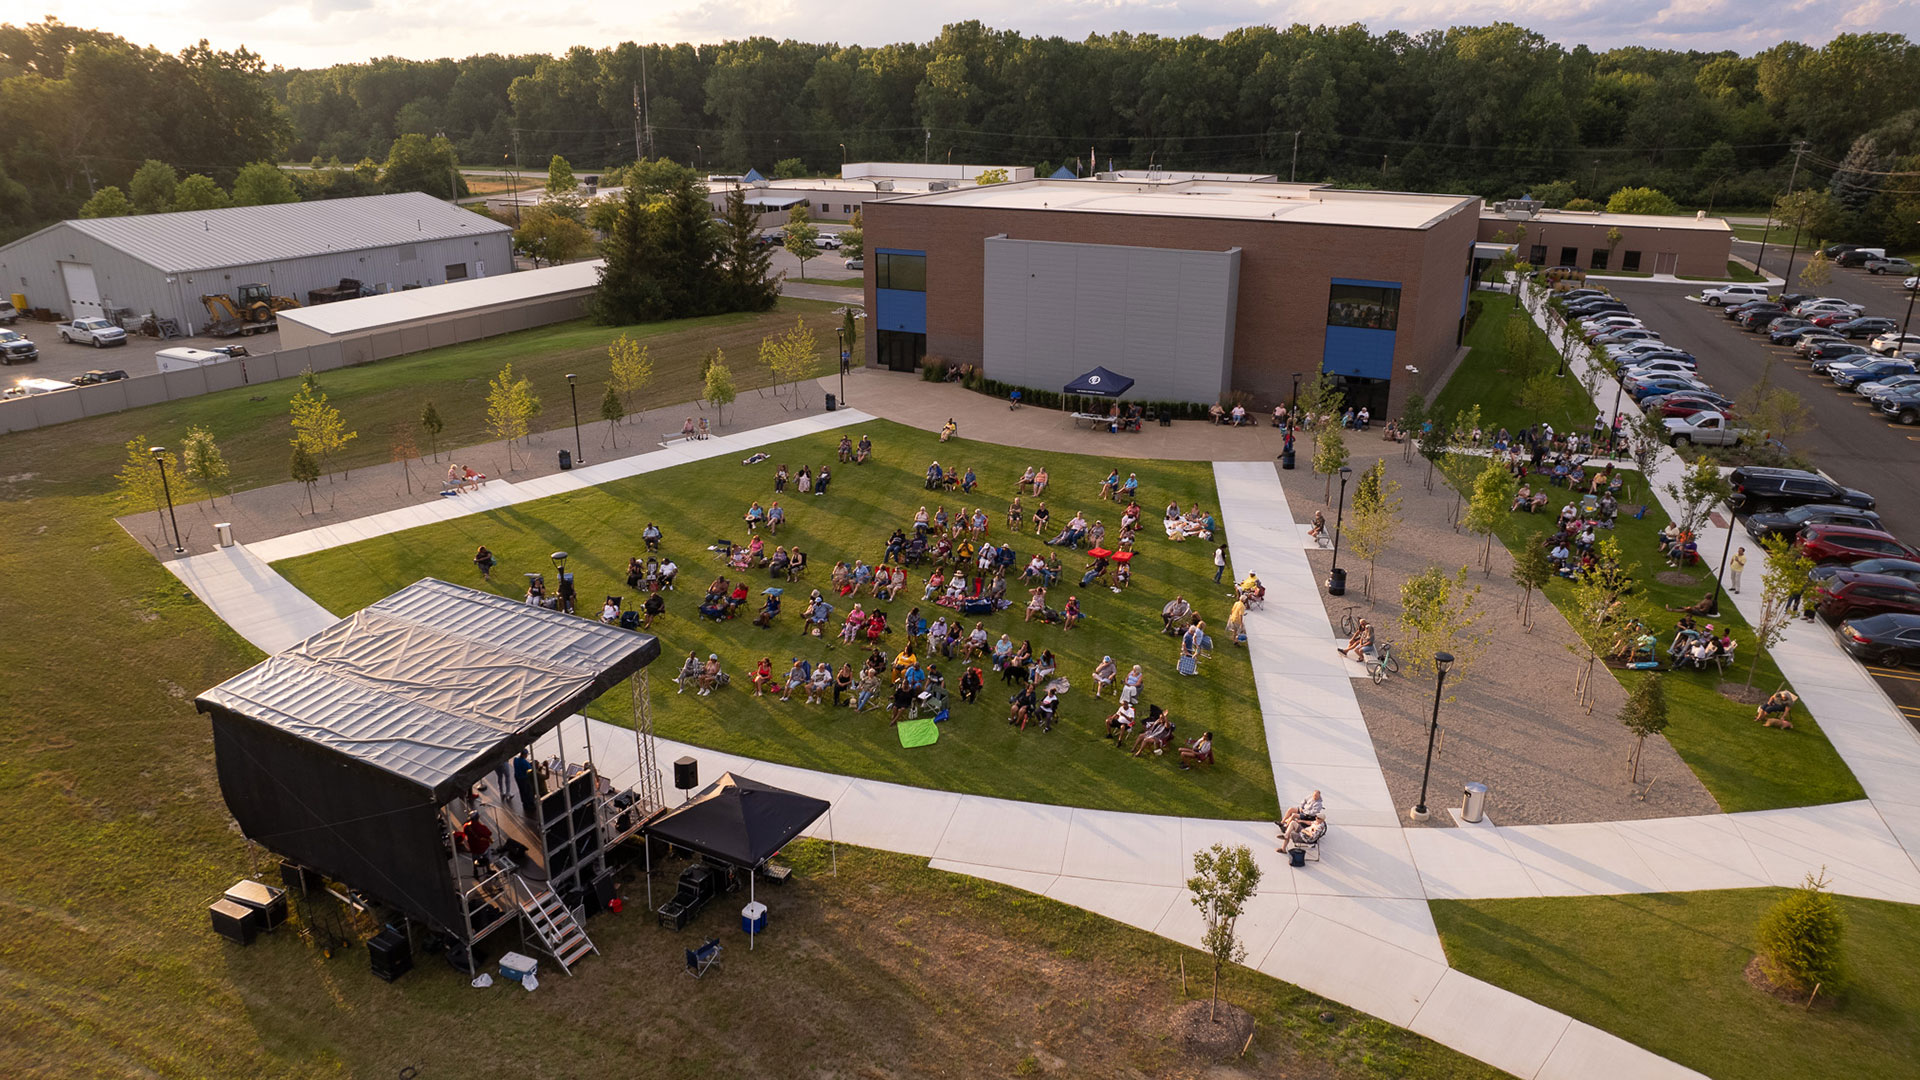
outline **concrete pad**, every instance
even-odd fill
[[[1064,875],[1108,881],[1161,885],[1183,885],[1191,863],[1182,863],[1180,818],[1077,809],[1072,814],[1061,870]]]
[[[1763,887],[1771,883],[1763,867],[1735,822],[1726,817],[1696,816],[1616,824],[1616,829],[1632,843],[1641,861],[1647,866],[1664,891]]]
[[[1254,670],[1255,686],[1263,712],[1268,716],[1313,717],[1354,725],[1364,735],[1365,722],[1350,680],[1339,670],[1313,676],[1261,669],[1257,664]],[[1338,658],[1329,647],[1327,655]]]
[[[1065,807],[963,796],[934,855],[942,861],[998,866],[1056,877],[1061,871],[1073,810]]]
[[[756,761],[747,767],[745,774],[757,780],[827,801],[831,804],[838,805],[853,780],[849,777],[764,761]]]
[[[1312,790],[1321,790],[1332,827],[1359,826],[1399,827],[1401,813],[1395,808],[1384,779],[1377,768],[1327,765],[1300,765],[1276,760],[1274,767],[1276,783],[1283,805],[1297,800]]]
[[[1544,826],[1508,826],[1501,830],[1511,854],[1526,868],[1542,895],[1554,896],[1660,892],[1663,884],[1637,853],[1634,845],[1607,822]]]
[[[1283,934],[1298,910],[1298,902],[1292,895],[1277,893],[1258,893],[1247,903],[1235,925],[1236,935],[1245,949],[1245,965],[1257,968]],[[1199,909],[1191,903],[1191,893],[1182,888],[1153,932],[1169,939],[1197,949],[1202,947],[1205,923]]]
[[[1636,1080],[1706,1080],[1705,1075],[1694,1071],[1578,1020],[1573,1020],[1534,1076],[1535,1080],[1610,1080],[1630,1077]]]
[[[1045,892],[1048,897],[1150,932],[1154,931],[1168,915],[1170,909],[1190,895],[1184,887],[1117,882],[1062,875]]]
[[[1320,895],[1422,899],[1426,896],[1419,874],[1415,868],[1401,827],[1342,826],[1340,817],[1329,814],[1329,835],[1322,841],[1319,861],[1309,861],[1301,868],[1287,868],[1294,877],[1295,890],[1302,895]]]
[[[1316,717],[1276,715],[1274,710],[1268,710],[1268,728],[1269,751],[1273,758],[1300,767],[1319,766],[1378,767],[1377,755],[1368,733],[1359,723],[1331,721]]]
[[[1405,836],[1428,897],[1434,899],[1459,899],[1505,897],[1529,897],[1539,895],[1537,883],[1507,847],[1503,829],[1480,830],[1423,828],[1406,830]]]
[[[1571,1024],[1569,1017],[1508,991],[1450,969],[1440,980],[1409,1026],[1412,1030],[1518,1076],[1534,1077]]]
[[[1378,897],[1314,895],[1302,893],[1298,900],[1301,909],[1442,964],[1447,961],[1427,900]]]
[[[956,793],[855,779],[848,785],[833,808],[835,838],[854,844],[921,856],[932,856],[946,832],[954,812],[963,797]]]
[[[1852,803],[1735,815],[1736,823],[1775,886],[1797,887],[1809,873],[1826,872],[1836,893],[1920,904],[1920,872],[1869,802]]]
[[[1228,847],[1244,845],[1251,851],[1262,875],[1256,891],[1293,894],[1295,887],[1295,877],[1285,858],[1276,851],[1278,826],[1271,822],[1242,822],[1206,819],[1182,818],[1181,823],[1181,847],[1180,864],[1183,876],[1192,873],[1195,854],[1219,843]]]
[[[929,861],[929,868],[989,880],[1041,895],[1052,886],[1058,875],[939,859]]]
[[[1403,1027],[1410,1025],[1447,970],[1444,964],[1302,909],[1296,913],[1264,959],[1255,966],[1263,972]]]

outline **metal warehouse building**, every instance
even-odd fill
[[[507,276],[451,283],[442,287],[366,297],[280,313],[280,347],[287,349],[338,344],[344,348],[344,363],[352,364],[521,330],[581,317],[597,290],[604,261],[598,259],[520,272]]]
[[[271,294],[306,302],[307,292],[353,278],[378,291],[394,291],[511,272],[511,227],[420,192],[358,198],[60,222],[0,249],[0,294],[24,293],[30,307],[48,309],[68,317],[99,315],[141,320],[149,313],[176,320],[191,332],[208,322],[203,294],[235,295],[242,284],[264,283]]]

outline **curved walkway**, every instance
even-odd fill
[[[1194,852],[1216,842],[1250,846],[1263,867],[1262,884],[1240,924],[1249,966],[1368,1012],[1525,1078],[1681,1077],[1699,1075],[1581,1022],[1448,968],[1427,904],[1429,898],[1568,895],[1797,884],[1806,871],[1825,865],[1840,892],[1920,903],[1920,875],[1900,838],[1920,834],[1920,743],[1851,661],[1820,656],[1819,638],[1802,632],[1781,645],[1781,663],[1869,790],[1869,801],[1812,808],[1629,823],[1405,830],[1387,791],[1345,666],[1328,647],[1325,610],[1262,432],[1231,432],[1185,424],[1180,441],[1199,439],[1256,460],[1219,462],[1214,472],[1236,574],[1255,569],[1270,588],[1267,606],[1249,615],[1249,648],[1281,802],[1323,789],[1334,826],[1323,861],[1294,871],[1272,849],[1272,824],[1136,815],[1002,800],[820,773],[662,741],[661,762],[693,752],[713,775],[728,769],[828,798],[834,839],[927,857],[933,866],[1022,887],[1198,947],[1202,927],[1183,885]],[[279,651],[337,620],[266,565],[273,561],[383,534],[859,422],[869,415],[848,409],[510,485],[496,482],[475,498],[443,500],[167,563],[216,613],[265,652]],[[1001,418],[1005,406],[955,389],[930,387],[910,423],[929,428],[964,412],[969,436],[1007,426],[1055,446],[1060,434],[1035,427],[1044,411]],[[585,742],[616,779],[638,767],[629,730],[582,719],[548,738]],[[871,375],[858,382],[864,399],[905,395],[905,380],[883,387]],[[1842,711],[1874,712],[1865,687],[1905,738],[1892,739],[1880,716],[1852,723]],[[1136,455],[1157,438],[1130,444]]]

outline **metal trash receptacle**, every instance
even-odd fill
[[[1296,466],[1296,458],[1294,450],[1285,450],[1280,456],[1280,458],[1283,470],[1293,470]]]
[[[837,399],[835,394],[828,393],[824,395],[825,411],[831,412],[836,410],[837,406]]]
[[[234,545],[231,522],[221,522],[215,524],[217,538],[215,543],[219,547],[230,547]]]
[[[1461,817],[1463,821],[1470,823],[1478,823],[1483,820],[1488,789],[1486,785],[1478,782],[1470,782],[1464,785]]]
[[[1342,596],[1346,593],[1347,573],[1345,569],[1336,567],[1330,570],[1326,583],[1328,594],[1334,596]]]
[[[558,466],[562,471],[570,470],[573,466],[573,458],[572,453],[563,449],[558,452]]]

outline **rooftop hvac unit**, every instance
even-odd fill
[[[934,180],[929,183],[928,190],[931,192],[939,192],[948,190],[949,185],[946,181]]]
[[[893,180],[880,180],[875,182],[876,191],[893,191],[895,187]]]

